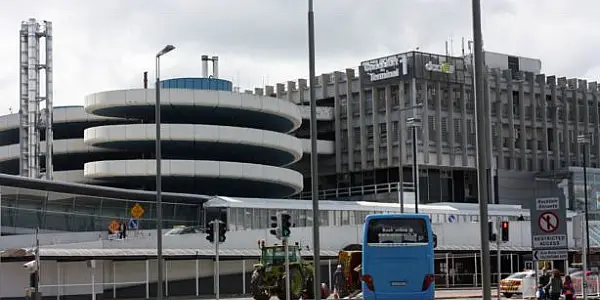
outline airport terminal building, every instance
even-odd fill
[[[454,57],[413,51],[360,62],[359,68],[319,75],[316,81],[320,199],[321,211],[323,272],[331,272],[339,249],[361,242],[360,230],[366,214],[398,212],[399,181],[402,185],[406,212],[415,210],[412,177],[413,140],[407,118],[414,117],[423,120],[417,130],[417,160],[419,167],[421,213],[429,214],[440,239],[436,254],[436,275],[449,287],[449,265],[469,284],[477,285],[477,263],[480,250],[478,212],[475,137],[476,119],[470,56]],[[175,78],[162,81],[163,227],[194,226],[196,235],[165,235],[167,286],[185,286],[188,294],[210,293],[212,280],[212,247],[200,233],[207,221],[217,218],[225,221],[230,232],[221,249],[232,265],[222,272],[230,292],[247,291],[245,284],[253,261],[257,260],[256,239],[275,240],[267,232],[271,216],[284,208],[293,215],[295,240],[311,248],[312,207],[307,199],[310,191],[309,92],[305,78],[243,92],[233,87],[232,82],[204,75],[199,78]],[[156,209],[154,188],[155,170],[155,90],[142,86],[137,89],[98,92],[87,96],[83,106],[54,107],[52,150],[47,152],[44,131],[40,130],[38,178],[47,177],[45,153],[52,153],[52,180],[37,180],[16,184],[17,176],[0,175],[3,247],[30,247],[32,228],[40,227],[46,276],[46,295],[88,295],[94,291],[78,281],[103,281],[98,290],[113,298],[148,297],[154,280]],[[581,245],[582,235],[575,230],[576,212],[581,210],[584,197],[583,166],[587,166],[588,197],[595,199],[600,193],[600,172],[596,170],[600,156],[598,86],[594,83],[541,74],[541,61],[487,52],[486,97],[490,104],[491,137],[495,196],[489,210],[489,217],[510,221],[512,239],[501,247],[506,259],[504,270],[519,270],[532,264],[529,205],[535,197],[558,197],[567,204],[570,260]],[[0,173],[21,174],[23,153],[19,114],[0,116]],[[107,230],[114,221],[131,222],[133,206],[140,205],[145,209],[127,239],[109,240]],[[4,251],[15,273],[32,254],[16,255]],[[591,245],[599,245],[600,227],[593,216],[590,223]],[[4,286],[20,286],[24,274],[13,282],[0,282]],[[98,277],[89,280],[79,275],[98,271]],[[578,139],[579,134],[589,137],[584,145]],[[61,281],[51,282],[53,274],[60,274]],[[75,183],[103,186],[91,189]],[[404,109],[422,103],[420,110]],[[74,249],[93,246],[94,251]],[[589,203],[596,213],[596,200]],[[122,278],[137,278],[121,284]],[[97,260],[97,267],[85,264]]]
[[[476,123],[470,55],[458,57],[413,51],[364,61],[358,67],[320,75],[316,80],[319,169],[319,190],[322,199],[398,202],[398,182],[403,182],[403,191],[413,191],[412,176],[413,140],[406,119],[413,116],[423,121],[417,131],[417,154],[421,202],[477,202],[475,134]],[[200,78],[177,78],[162,81],[162,111],[163,185],[165,191],[211,195],[307,199],[310,195],[309,91],[306,78],[241,92],[227,80],[209,76]],[[533,197],[532,183],[569,197],[569,208],[575,208],[583,190],[582,169],[584,162],[583,150],[587,150],[588,182],[593,197],[600,192],[600,178],[596,179],[595,170],[600,156],[598,88],[597,83],[542,74],[540,60],[486,52],[487,77],[485,81],[486,97],[491,104],[491,140],[495,203],[523,204]],[[100,92],[86,96],[84,107],[54,107],[53,179],[133,189],[153,190],[155,173],[154,146],[154,90],[145,88]],[[19,114],[0,116],[0,172],[10,174],[20,174]],[[578,142],[579,135],[589,136],[588,143],[584,145]],[[45,152],[41,150],[40,166],[44,166]],[[417,104],[423,104],[421,109],[403,109]]]

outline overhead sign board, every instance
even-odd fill
[[[567,249],[558,249],[556,250],[534,250],[532,254],[533,260],[536,261],[540,261],[561,260],[567,260],[568,258],[568,253]]]
[[[568,241],[566,215],[566,205],[560,201],[560,197],[550,197],[548,198],[536,198],[534,207],[533,205],[530,212],[531,220],[532,242],[532,247],[534,260],[536,256],[541,260],[563,260],[557,257],[563,257],[568,248]]]
[[[408,64],[407,53],[403,54],[397,54],[379,58],[361,62],[360,67],[360,75],[363,79],[372,83],[377,83],[381,81],[385,81],[387,79],[400,78],[400,76],[408,75]]]

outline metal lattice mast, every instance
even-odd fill
[[[43,27],[34,18],[22,22],[20,32],[20,106],[19,110],[20,124],[20,175],[31,178],[42,178],[41,157],[45,156],[45,178],[51,180],[53,176],[52,154],[53,150],[53,133],[52,129],[53,117],[53,79],[52,22],[44,21]],[[45,38],[45,59],[43,64],[40,60],[40,42],[41,38]],[[42,96],[40,70],[45,70],[45,90]],[[41,131],[45,131],[45,147],[41,147]],[[45,102],[45,110],[41,111],[41,102]]]

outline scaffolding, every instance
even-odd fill
[[[52,181],[53,175],[52,155],[53,151],[53,133],[52,129],[53,119],[53,75],[52,22],[45,21],[41,24],[32,18],[22,22],[20,32],[20,99],[19,118],[20,160],[19,175],[31,178],[44,178]],[[41,48],[42,40],[45,40],[45,60],[41,61]],[[45,75],[44,94],[41,93],[42,82],[40,74],[41,69]],[[46,146],[42,149],[40,141],[44,139]],[[42,157],[44,158],[45,165],[42,169]],[[43,101],[45,108],[40,110]]]

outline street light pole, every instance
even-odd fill
[[[171,45],[166,45],[156,56],[156,84],[155,89],[156,93],[155,100],[155,114],[156,136],[155,140],[156,172],[156,218],[157,240],[157,300],[162,300],[164,296],[163,289],[163,275],[162,242],[162,205],[161,166],[161,136],[160,131],[161,127],[160,88],[160,57],[165,54],[175,49],[175,47]]]
[[[588,194],[587,171],[587,152],[589,140],[588,141],[588,136],[584,135],[578,135],[578,143],[583,145],[583,165],[584,187],[584,206],[585,222],[586,244],[585,251],[586,261],[589,262],[590,247],[589,230],[589,225],[588,202]],[[584,269],[587,271],[587,268]]]
[[[313,0],[308,0],[308,18],[309,74],[310,119],[311,158],[311,188],[313,227],[313,250],[314,276],[313,288],[315,300],[321,300],[320,287],[321,270],[320,259],[320,234],[319,230],[320,222],[320,218],[318,198],[318,161],[317,138],[316,104],[315,77],[315,56],[314,23]]]
[[[401,138],[401,131],[400,126],[400,120],[398,123],[397,138],[398,136],[398,162],[399,174],[398,191],[398,199],[400,206],[400,212],[404,214],[404,206],[403,183],[403,165],[401,148],[400,143],[402,143]],[[415,105],[404,107],[399,109],[400,117],[404,111],[416,109],[420,108],[424,105],[421,103]],[[401,117],[398,118],[401,120]]]
[[[415,213],[419,213],[418,207],[419,203],[419,181],[418,160],[417,137],[418,139],[417,131],[417,127],[419,127],[421,123],[420,119],[416,117],[412,117],[407,119],[407,123],[409,127],[412,127],[412,156],[413,160],[412,164],[413,172],[413,182],[415,189]]]
[[[489,156],[487,140],[485,136],[487,132],[486,110],[487,106],[484,96],[484,79],[486,75],[484,73],[484,64],[481,16],[481,5],[480,0],[472,0],[472,9],[474,54],[475,64],[474,69],[475,83],[475,94],[477,125],[477,154],[478,186],[480,235],[482,258],[481,265],[483,300],[491,300],[491,276],[488,228],[487,229],[489,192],[488,188],[487,167]]]

